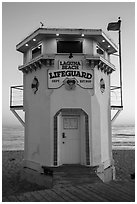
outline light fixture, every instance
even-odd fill
[[[82,32],[81,36],[84,37],[84,34]]]
[[[27,42],[25,45],[26,46],[28,46]]]
[[[102,40],[102,42],[105,42],[105,40]]]
[[[39,84],[39,83],[38,79],[35,77],[37,76],[35,76],[32,82],[31,87],[34,92],[35,95],[38,90]]]
[[[34,41],[36,41],[35,37],[33,40]]]
[[[57,33],[56,36],[59,36],[59,33]]]
[[[109,48],[112,46],[108,45],[108,49]]]

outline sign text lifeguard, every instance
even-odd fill
[[[93,70],[71,70],[73,69],[69,70],[68,69],[66,70],[48,70],[48,87],[51,88],[58,88],[60,87],[65,83],[66,79],[71,79],[72,81],[72,79],[76,81],[76,84],[83,88],[87,88],[89,89],[93,88]]]

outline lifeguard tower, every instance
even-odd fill
[[[16,46],[17,51],[23,53],[23,65],[19,66],[19,70],[23,72],[23,86],[11,87],[11,100],[10,107],[12,111],[24,126],[25,130],[24,151],[24,166],[39,172],[43,171],[43,166],[48,167],[57,167],[68,164],[74,165],[77,164],[90,167],[88,168],[96,167],[96,172],[104,182],[106,177],[113,180],[114,172],[114,168],[112,154],[111,121],[111,109],[117,109],[117,106],[111,104],[111,94],[110,77],[116,67],[110,61],[110,55],[117,52],[117,47],[104,33],[101,29],[71,29],[39,28],[27,37]],[[15,104],[13,90],[23,90],[23,104]],[[16,111],[21,109],[25,112],[25,121],[23,121]],[[119,105],[118,110],[122,108]]]

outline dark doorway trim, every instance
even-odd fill
[[[86,165],[90,165],[90,158],[89,143],[89,121],[88,114],[84,111],[81,109],[71,108],[73,109],[61,109],[55,114],[54,119],[54,156],[53,160],[54,166],[57,166],[58,164],[58,120],[57,118],[61,111],[62,112],[68,112],[66,113],[70,112],[68,113],[72,114],[82,113],[81,112],[85,115],[85,141],[86,157]]]

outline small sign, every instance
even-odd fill
[[[70,70],[73,69],[71,70],[77,69],[75,70],[79,69],[82,69],[82,61],[81,60],[77,61],[67,60],[69,61],[64,60],[60,60],[62,61],[59,61],[59,69],[63,69],[64,70],[68,69]]]
[[[52,88],[53,89],[58,88],[67,83],[69,85],[70,83],[70,86],[74,87],[74,85],[78,85],[83,88],[88,89],[92,89],[93,87],[93,70],[75,70],[69,69],[71,70],[66,69],[68,70],[48,70],[48,88]]]

